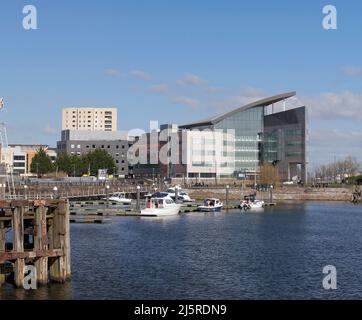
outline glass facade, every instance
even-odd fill
[[[230,129],[235,130],[235,173],[255,172],[257,166],[258,166],[260,158],[260,145],[262,137],[264,125],[264,107],[260,106],[247,110],[236,113],[226,118],[214,125],[214,130],[222,130],[225,132]]]

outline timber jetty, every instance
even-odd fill
[[[15,286],[20,288],[24,287],[25,267],[28,265],[35,266],[37,284],[45,285],[51,281],[63,283],[71,276],[70,257],[69,201],[64,199],[54,200],[46,199],[48,200],[0,200],[0,266],[2,270],[11,268],[6,272],[1,272],[0,277],[0,287],[4,284],[7,278],[13,278]],[[6,236],[9,231],[12,235],[11,240]]]

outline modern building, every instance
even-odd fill
[[[117,131],[117,108],[64,108],[62,111],[62,130],[73,130],[96,131]]]
[[[61,141],[57,141],[57,150],[59,154],[64,153],[80,156],[88,153],[97,149],[102,149],[107,151],[113,158],[117,166],[114,170],[114,172],[109,172],[109,174],[118,173],[119,176],[128,176],[128,165],[127,154],[129,146],[127,138],[127,134],[116,131],[93,131],[87,132],[79,130],[63,130],[61,134]]]
[[[153,138],[151,133],[139,138],[134,145],[132,149],[146,150],[147,157],[140,163],[134,163],[133,170],[135,176],[150,176],[156,173],[162,178],[179,178],[206,179],[239,178],[254,179],[258,176],[261,164],[268,163],[272,164],[278,168],[281,180],[288,181],[297,176],[302,181],[306,182],[306,164],[307,111],[305,106],[286,110],[286,101],[296,95],[295,91],[263,99],[246,105],[206,120],[178,126],[172,125],[161,126],[157,137],[167,135],[167,139],[159,139],[156,149],[159,155],[165,154],[165,146],[168,142],[172,146],[172,140],[178,140],[169,151],[167,165],[162,161],[150,161],[157,139]],[[277,107],[281,103],[283,108],[277,112]]]
[[[234,177],[242,176],[250,178],[258,174],[258,169],[261,163],[271,163],[278,167],[280,176],[283,181],[288,181],[294,176],[299,176],[300,179],[305,182],[307,178],[306,142],[307,132],[307,111],[305,106],[286,110],[286,101],[297,94],[294,92],[288,92],[260,100],[203,121],[196,122],[180,126],[179,129],[190,130],[209,130],[214,131],[220,130],[225,133],[229,130],[234,130],[235,138],[235,164]],[[283,110],[276,112],[274,106],[280,102],[283,102]]]
[[[47,145],[40,145],[36,144],[32,145],[24,144],[10,144],[6,147],[1,147],[0,152],[0,163],[4,164],[8,171],[12,170],[13,174],[23,176],[28,176],[32,175],[31,170],[31,165],[33,158],[40,148],[44,149],[53,162],[56,160],[57,154],[55,149],[51,148]]]

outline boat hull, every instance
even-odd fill
[[[221,212],[222,208],[222,206],[214,207],[199,206],[199,208],[198,206],[199,211],[204,212]]]
[[[141,210],[141,216],[159,217],[168,216],[174,216],[179,214],[181,207],[182,206],[178,204],[173,207],[159,208],[147,208],[143,210]]]

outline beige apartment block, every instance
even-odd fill
[[[117,108],[64,108],[62,111],[62,130],[74,130],[97,131],[117,131]]]

